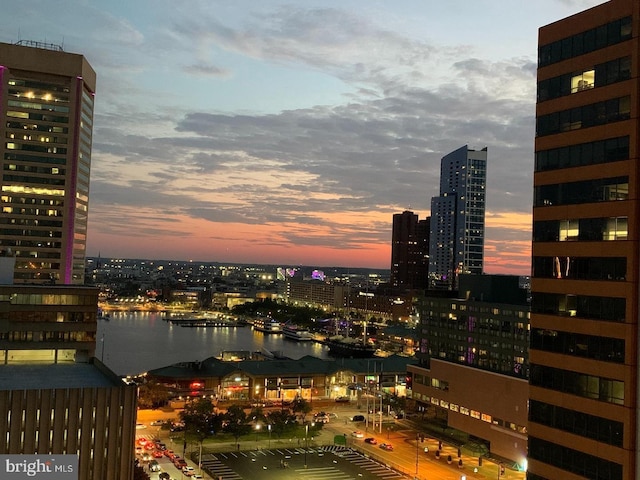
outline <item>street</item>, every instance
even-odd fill
[[[324,426],[318,437],[310,438],[306,458],[313,469],[329,468],[344,471],[333,462],[338,461],[342,464],[362,459],[366,462],[371,461],[384,469],[391,468],[410,478],[421,480],[447,480],[476,479],[523,480],[526,474],[507,469],[504,475],[498,476],[499,466],[485,459],[482,466],[478,467],[478,458],[462,454],[462,466],[458,465],[458,447],[443,444],[439,459],[435,457],[439,441],[426,436],[424,442],[418,439],[419,430],[409,420],[397,420],[382,414],[382,432],[380,428],[380,415],[370,414],[368,422],[351,422],[353,415],[364,415],[367,419],[366,409],[359,409],[353,404],[343,404],[326,401],[314,401],[314,410],[338,415]],[[225,480],[247,478],[266,478],[267,471],[278,471],[278,460],[288,455],[296,461],[291,461],[291,467],[304,468],[304,464],[298,465],[305,448],[304,441],[299,445],[297,439],[272,439],[250,435],[240,439],[240,453],[234,442],[206,444],[206,452],[215,452],[216,464]],[[172,434],[158,426],[149,426],[152,421],[178,419],[178,411],[166,412],[159,410],[139,410],[137,422],[146,426],[137,431],[138,436],[149,438],[159,438],[198,471],[198,465],[190,461],[189,453],[198,449],[195,444],[185,446],[180,434]],[[337,460],[332,450],[320,452],[318,447],[334,445],[334,435],[346,436],[347,447],[355,450],[354,457],[344,456]],[[163,470],[176,479],[187,478],[164,456],[158,460]],[[394,451],[385,451],[378,446],[383,443],[391,444]],[[376,445],[365,443],[364,438],[375,437]],[[357,472],[347,473],[345,478],[357,478]],[[151,480],[158,480],[158,473],[151,472]],[[351,435],[357,431],[362,433],[361,439]],[[310,475],[294,477],[312,480]],[[374,478],[372,472],[368,471],[366,478]],[[260,460],[264,461],[271,459],[259,468]],[[203,478],[210,478],[206,473],[202,471]],[[324,470],[312,470],[320,475]],[[204,454],[203,463],[209,458]],[[280,469],[279,476],[286,470]],[[447,462],[451,455],[451,463]],[[268,467],[261,471],[262,466]]]

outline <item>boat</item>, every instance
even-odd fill
[[[282,329],[285,338],[290,339],[296,341],[310,341],[314,340],[313,334],[307,329],[296,325],[290,324],[285,324]]]
[[[259,331],[266,333],[282,333],[282,327],[280,323],[274,319],[269,317],[264,318],[256,318],[253,322],[253,326],[254,330]]]
[[[326,338],[325,343],[329,349],[329,354],[337,357],[356,358],[369,358],[374,357],[377,349],[372,343],[366,342],[360,339],[349,337],[344,337],[340,335]]]

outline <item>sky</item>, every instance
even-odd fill
[[[430,199],[439,194],[440,158],[462,146],[488,150],[485,249],[485,273],[529,275],[530,261],[534,128],[538,28],[598,4],[603,0],[335,0],[227,0],[56,0],[23,0],[12,3],[11,14],[0,16],[0,43],[28,40],[59,44],[68,52],[83,54],[97,72],[87,254],[91,256],[241,263],[389,268],[392,215],[410,209],[422,219],[430,214]]]

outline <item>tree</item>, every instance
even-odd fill
[[[169,400],[169,395],[165,387],[153,380],[151,380],[139,386],[138,406],[143,409],[156,408],[166,405]]]
[[[295,415],[290,410],[287,409],[283,410],[275,410],[269,413],[266,417],[267,422],[271,425],[271,432],[276,435],[276,437],[280,439],[284,434],[292,431],[296,428],[297,424]]]
[[[261,424],[266,422],[266,416],[264,412],[262,407],[258,406],[257,406],[253,408],[252,409],[249,415],[251,421],[257,424],[259,423]]]
[[[292,405],[292,411],[295,413],[300,414],[303,423],[305,423],[306,415],[312,411],[312,407],[308,401],[301,397],[297,397],[294,401]]]
[[[198,398],[186,404],[184,410],[179,414],[180,420],[184,423],[186,432],[197,438],[198,442],[202,443],[205,438],[211,434],[211,427],[214,423],[217,416],[214,412],[214,406],[209,398]]]
[[[236,443],[238,443],[240,437],[249,434],[251,431],[251,426],[248,422],[247,415],[242,407],[238,405],[231,405],[224,415],[224,425],[223,430],[227,433],[231,434],[235,439]]]
[[[147,474],[142,466],[138,464],[137,459],[134,466],[134,471],[133,480],[150,480],[150,478],[148,474]]]

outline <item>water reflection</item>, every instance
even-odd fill
[[[261,332],[255,332],[249,327],[213,328],[190,328],[177,326],[163,320],[162,314],[145,312],[112,312],[110,321],[99,320],[97,338],[105,340],[97,342],[96,357],[101,358],[106,365],[119,375],[134,374],[180,362],[199,361],[211,356],[217,356],[224,350],[242,350],[279,352],[292,358],[298,358],[309,355],[328,359],[328,351],[326,347],[314,342],[295,342],[284,339],[282,335],[267,335]]]

